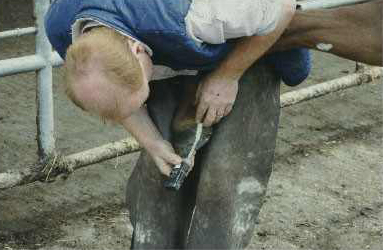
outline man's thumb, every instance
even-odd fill
[[[170,153],[167,157],[168,158],[166,160],[170,163],[175,165],[183,163],[182,162],[182,158],[178,155],[174,153]]]
[[[164,161],[162,160],[158,160],[156,163],[157,166],[162,174],[168,176],[169,178],[170,174],[170,173],[172,169],[172,167]]]

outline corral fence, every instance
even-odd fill
[[[66,156],[60,155],[55,148],[53,104],[52,81],[52,67],[56,67],[62,65],[63,61],[56,52],[52,52],[52,48],[45,34],[44,25],[44,15],[48,9],[50,4],[50,0],[34,0],[34,5],[35,27],[18,28],[18,29],[0,32],[0,39],[25,35],[35,35],[36,39],[36,54],[32,55],[8,59],[4,60],[0,60],[0,77],[27,72],[35,71],[37,75],[37,91],[36,96],[37,100],[37,138],[38,150],[40,162],[21,170],[10,170],[6,172],[0,173],[0,190],[4,190],[16,186],[22,185],[36,181],[43,181],[64,173],[69,173],[79,168],[110,159],[119,156],[140,150],[138,143],[133,139],[129,138],[77,153]],[[380,78],[383,74],[383,68],[377,67],[371,67],[364,70],[337,79],[294,91],[289,92],[281,95],[281,108],[308,100],[351,87],[371,82],[375,79]],[[298,1],[297,9],[306,10],[324,8],[328,8],[358,3],[366,2],[369,0],[325,0],[317,1]]]

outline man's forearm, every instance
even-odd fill
[[[242,38],[238,41],[234,49],[213,73],[218,75],[235,79],[239,79],[247,69],[269,49],[276,41],[281,35],[291,20],[294,14],[295,10],[295,1],[291,0],[282,0],[281,3],[283,5],[281,17],[277,25],[276,29],[272,32],[266,35],[262,36],[254,36]]]
[[[145,148],[150,147],[154,142],[159,140],[163,140],[162,136],[156,127],[153,123],[147,112],[146,107],[141,107],[139,110],[121,122],[125,129],[134,136],[137,141]]]

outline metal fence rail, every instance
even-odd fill
[[[0,62],[0,76],[7,76],[22,73],[34,71],[42,69],[47,65],[47,63],[44,58],[39,55],[30,55],[21,57],[2,60]],[[54,67],[60,66],[63,64],[63,60],[60,57],[56,51],[50,54],[49,63]]]
[[[52,54],[52,48],[45,33],[44,22],[44,16],[50,5],[50,0],[34,0],[34,14],[36,27],[32,27],[24,28],[2,32],[0,34],[0,39],[11,37],[30,34],[36,34],[36,54],[34,55],[15,58],[0,61],[0,76],[3,76],[31,71],[36,71],[37,77],[37,133],[38,151],[41,159],[48,158],[55,154],[54,122],[53,109],[52,78],[52,66],[61,64],[61,59],[54,54]]]
[[[375,1],[373,0],[305,0],[301,1],[297,0],[297,9],[304,11],[309,10],[319,9],[328,8],[332,8],[336,7],[349,5],[358,4],[366,2]]]
[[[12,187],[22,185],[40,180],[46,180],[55,176],[72,172],[80,168],[104,161],[113,158],[138,151],[140,149],[138,144],[133,138],[128,138],[123,140],[112,143],[66,156],[58,156],[51,159],[40,165],[39,164],[28,167],[22,170],[11,170],[4,173],[0,173],[0,190],[8,189]],[[383,68],[379,67],[374,67],[363,72],[352,74],[312,86],[282,94],[280,98],[280,108],[287,107],[301,102],[310,100],[324,95],[356,86],[372,82],[383,77]]]
[[[62,173],[70,172],[76,169],[139,150],[139,146],[136,141],[128,138],[124,140],[112,143],[67,156],[61,156],[55,150],[53,104],[52,83],[52,67],[61,65],[63,61],[56,52],[52,52],[52,48],[45,34],[44,23],[44,15],[48,9],[50,4],[50,0],[34,0],[34,11],[36,27],[30,27],[7,31],[0,32],[0,39],[31,34],[36,34],[36,54],[22,57],[0,60],[0,77],[15,74],[32,71],[36,71],[37,75],[37,138],[39,154],[42,163],[36,164],[21,170],[13,170],[6,172],[0,174],[0,190],[8,189],[12,187],[29,183],[39,180],[46,180],[47,178],[56,176]],[[337,91],[362,84],[371,82],[383,76],[383,68],[375,67],[360,73],[354,74],[303,89],[286,93],[281,96],[281,107],[289,106],[304,101]],[[302,10],[333,7],[350,4],[366,2],[366,0],[322,0],[318,1],[300,1],[298,5]]]
[[[43,68],[37,70],[37,98],[36,102],[38,106],[37,121],[37,126],[38,146],[40,157],[45,158],[53,155],[55,150],[54,126],[53,105],[52,78],[52,66],[51,61],[52,47],[45,33],[44,20],[45,13],[48,11],[50,4],[50,0],[35,0],[34,5],[34,13],[37,27],[36,40],[36,55],[43,59],[45,64]]]
[[[16,28],[18,29],[8,31],[0,32],[0,39],[11,37],[22,36],[22,35],[35,34],[37,31],[38,30],[34,27],[28,27],[26,28]]]

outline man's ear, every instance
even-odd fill
[[[137,57],[140,53],[145,52],[145,48],[142,45],[142,44],[136,41],[134,41],[130,40],[129,42],[130,48],[133,54]]]

